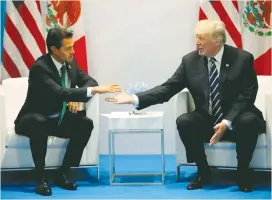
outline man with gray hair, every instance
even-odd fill
[[[249,166],[257,142],[258,134],[265,132],[265,121],[261,112],[254,105],[254,103],[258,89],[257,77],[253,67],[253,63],[254,59],[252,54],[243,50],[226,45],[226,32],[224,23],[216,20],[203,20],[198,22],[195,30],[197,50],[186,55],[182,58],[182,62],[172,77],[164,83],[149,90],[132,95],[129,95],[123,92],[115,97],[106,98],[107,101],[119,104],[134,104],[137,109],[142,109],[155,104],[167,102],[172,97],[183,89],[188,88],[194,100],[195,106],[195,110],[191,113],[182,114],[176,121],[180,137],[186,149],[187,163],[195,162],[198,168],[198,173],[195,180],[190,183],[186,189],[191,190],[198,189],[210,182],[210,171],[205,154],[203,142],[208,142],[211,146],[221,140],[228,140],[236,142],[236,148],[238,164],[237,169],[237,182],[240,190],[246,192],[252,191]]]

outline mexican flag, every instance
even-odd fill
[[[78,65],[87,73],[88,73],[87,59],[86,42],[83,19],[82,14],[82,0],[71,0],[67,1],[59,0],[51,0],[47,2],[46,19],[46,28],[47,32],[50,28],[57,26],[63,27],[73,31],[74,35],[73,36],[75,42],[74,47],[75,52],[74,57]]]
[[[242,43],[243,49],[248,51],[254,55],[255,60],[254,65],[257,75],[272,75],[271,56],[272,58],[271,50],[272,46],[271,25],[272,16],[271,11],[271,0],[249,0],[243,2],[242,21],[241,27]]]

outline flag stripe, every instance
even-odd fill
[[[254,64],[255,70],[258,75],[272,75],[272,63],[271,58],[272,60],[271,54],[272,56],[272,52],[271,48],[269,49],[263,54],[262,55],[255,59]]]
[[[201,7],[203,11],[207,16],[210,20],[210,18],[212,19],[216,19],[220,20],[220,19],[217,13],[212,6],[211,3],[208,2],[207,4],[207,2],[202,5],[201,6]],[[226,31],[227,43],[232,46],[236,46],[236,45],[229,34],[228,31]]]
[[[10,76],[10,77],[15,78],[15,77],[19,77],[21,76],[19,72],[17,67],[11,58],[10,58],[5,49],[3,49],[2,51],[3,55],[2,53],[3,57],[2,56],[3,61],[3,65],[5,66],[9,66],[10,67],[5,67],[6,70]]]
[[[28,75],[28,69],[23,60],[20,52],[15,45],[9,36],[6,31],[5,31],[4,35],[6,43],[4,47],[7,53],[11,59],[15,61],[19,72],[20,72],[21,76],[25,76]],[[7,44],[9,45],[6,45]]]
[[[29,69],[30,67],[34,62],[35,61],[33,57],[26,46],[20,34],[10,19],[8,15],[6,17],[6,30],[13,42],[20,51],[23,59],[27,67],[28,65]]]
[[[27,7],[25,3],[24,3],[17,8],[22,18],[22,19],[30,32],[35,40],[41,52],[41,53],[45,53],[45,42],[43,36],[42,36],[40,31],[32,15],[34,14],[32,13],[34,12],[30,13],[28,8]],[[30,1],[29,3],[31,3]]]
[[[34,21],[35,21],[40,32],[43,33],[44,31],[44,24],[41,13],[39,11],[37,8],[37,5],[30,1],[25,1],[25,4],[29,11],[32,11],[30,12]]]
[[[87,57],[86,44],[86,39],[84,35],[83,37],[82,37],[76,41],[75,40],[74,47],[75,50],[74,57],[78,65],[81,69],[87,73],[88,71]]]
[[[238,13],[239,13],[239,9],[237,0],[233,0],[232,2]]]
[[[38,10],[40,13],[41,15],[41,11],[40,0],[37,0],[35,1],[37,6]]]
[[[27,27],[22,19],[20,14],[17,9],[16,9],[12,3],[7,2],[7,14],[18,31],[25,44],[31,51],[32,56],[36,59],[37,58],[42,55],[42,54],[35,40]]]
[[[240,16],[238,12],[233,5],[234,4],[232,4],[227,1],[220,1],[222,2],[222,6],[223,6],[225,10],[228,14],[231,19],[231,20],[233,23],[233,24],[239,33],[240,33]]]
[[[212,3],[212,6],[217,13],[221,20],[225,23],[226,27],[227,30],[232,39],[235,43],[238,48],[242,48],[241,35],[239,31],[237,30],[228,14],[220,1],[214,1],[216,2]]]
[[[208,19],[208,18],[202,9],[200,7],[199,14],[199,20],[203,20]]]

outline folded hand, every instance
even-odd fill
[[[69,102],[67,105],[70,112],[75,113],[77,113],[80,109],[80,102]]]

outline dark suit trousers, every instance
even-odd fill
[[[15,130],[17,134],[28,136],[30,141],[30,146],[33,159],[38,175],[43,175],[45,164],[45,159],[47,148],[47,144],[48,136],[54,136],[62,138],[69,138],[70,140],[68,144],[61,168],[64,170],[67,170],[71,167],[79,165],[84,149],[87,144],[91,134],[93,127],[93,121],[85,116],[85,111],[81,111],[80,113],[74,114],[70,112],[66,112],[63,118],[63,120],[60,126],[58,126],[58,118],[51,119],[37,113],[27,114],[21,117],[20,121],[15,125]]]
[[[177,120],[177,128],[179,132],[180,137],[184,145],[186,150],[187,162],[190,163],[194,162],[198,165],[198,169],[207,167],[206,154],[205,156],[204,146],[203,142],[209,142],[214,133],[213,126],[213,118],[210,114],[202,113],[195,111],[194,112],[181,115]],[[254,114],[250,112],[246,112],[239,115],[233,123],[233,130],[229,130],[228,129],[221,140],[236,142],[236,148],[238,164],[238,168],[247,168],[252,158],[253,153],[257,142],[258,133],[263,133],[265,130],[265,126],[259,118]]]

